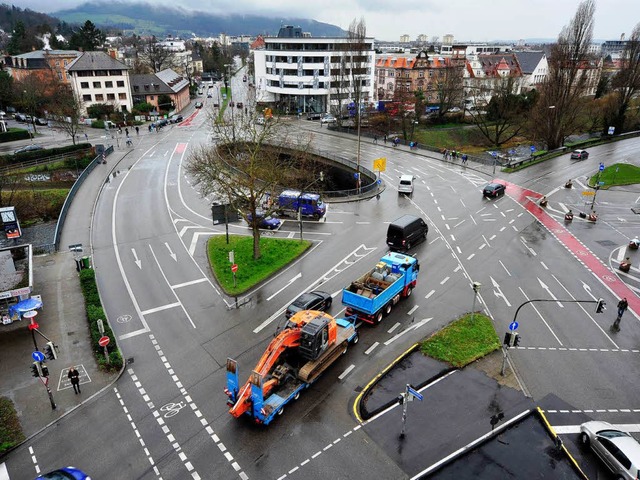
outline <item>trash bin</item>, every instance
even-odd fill
[[[83,257],[82,258],[82,265],[84,269],[88,269],[91,268],[90,259],[90,257],[89,256],[85,256]]]

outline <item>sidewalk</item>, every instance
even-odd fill
[[[0,396],[6,396],[13,401],[26,437],[32,436],[108,387],[118,378],[118,373],[106,374],[98,370],[92,350],[83,297],[73,255],[67,246],[79,243],[83,245],[83,256],[90,255],[90,234],[94,205],[107,175],[128,152],[117,149],[108,159],[108,164],[97,166],[80,188],[71,207],[61,235],[60,252],[33,257],[33,293],[42,296],[43,306],[36,317],[40,332],[59,346],[58,359],[47,361],[49,372],[49,384],[57,409],[52,409],[46,389],[40,380],[32,376],[31,367],[33,361],[34,339],[40,352],[48,340],[30,332],[26,321],[15,322],[6,326],[0,325]],[[72,364],[80,372],[81,394],[75,395],[67,377],[68,369]],[[25,239],[30,238],[29,229],[25,229]]]

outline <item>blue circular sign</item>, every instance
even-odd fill
[[[381,184],[381,179],[377,179],[376,183],[379,185]]]
[[[535,152],[536,148],[534,145],[531,145],[530,148],[531,152]]]
[[[599,171],[603,172],[602,171],[606,168],[605,167],[603,163],[600,163],[599,167]]]
[[[45,356],[42,352],[38,351],[34,351],[32,354],[32,358],[36,361],[40,362],[44,361],[45,357]]]
[[[514,321],[509,325],[510,332],[511,331],[515,331],[518,327],[519,326],[518,322]]]

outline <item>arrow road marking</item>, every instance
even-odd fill
[[[299,273],[298,274],[288,281],[281,289],[277,291],[269,297],[268,296],[267,301],[269,301],[280,293],[287,288],[295,281],[301,278],[303,274]]]
[[[135,259],[135,263],[138,267],[139,269],[143,268],[141,266],[141,260],[138,259],[137,253],[135,249],[133,248],[131,248],[132,253]]]
[[[564,307],[561,302],[557,301],[557,297],[555,297],[548,286],[544,283],[542,281],[540,278],[537,278],[542,288],[547,291],[548,295],[554,300],[556,300],[557,305],[561,308],[565,308]]]
[[[599,300],[591,293],[591,289],[590,286],[583,281],[582,280],[583,289],[590,295],[593,300]]]
[[[177,256],[172,250],[168,243],[169,242],[165,242],[165,244],[168,250],[170,255],[173,259],[173,260],[177,262]]]
[[[503,299],[508,307],[512,307],[510,303],[502,292],[498,283],[494,278],[490,276],[493,286],[495,290],[493,292],[496,297],[501,298]]]
[[[424,319],[397,334],[393,337],[385,342],[384,345],[387,346],[405,334],[422,326],[429,322],[433,317],[429,317],[431,318]]]

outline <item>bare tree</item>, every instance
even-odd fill
[[[514,77],[506,77],[495,80],[492,85],[483,84],[477,96],[471,97],[475,100],[473,104],[475,108],[468,110],[469,115],[484,137],[494,146],[498,147],[519,135],[526,125],[525,116],[529,108],[529,100],[527,96],[516,94],[518,82]]]
[[[151,71],[151,72],[156,73],[168,68],[174,67],[174,63],[175,61],[173,53],[158,43],[155,37],[152,37],[143,47],[138,55],[141,63]]]
[[[53,120],[54,126],[61,130],[71,137],[73,144],[76,144],[77,136],[81,129],[81,119],[83,115],[84,107],[84,103],[69,85],[59,82],[57,86],[55,95],[50,102],[48,107],[51,119]]]
[[[580,126],[580,115],[583,104],[581,99],[593,86],[594,80],[590,74],[593,67],[589,53],[594,23],[595,0],[585,0],[579,4],[575,15],[568,25],[563,28],[556,43],[551,48],[548,74],[540,90],[541,94],[532,115],[535,134],[546,142],[548,149],[558,148],[564,143],[564,139]]]
[[[359,21],[354,19],[351,23],[347,32],[349,64],[350,83],[351,95],[356,108],[356,113],[355,117],[358,127],[360,123],[362,104],[366,99],[364,93],[364,87],[366,87],[367,71],[369,51],[372,47],[366,43],[366,24],[363,17]]]
[[[266,216],[276,210],[277,204],[265,202],[267,198],[271,198],[283,189],[282,185],[293,186],[296,182],[292,178],[298,171],[311,175],[308,166],[308,141],[298,135],[291,135],[285,125],[275,118],[266,121],[264,125],[257,125],[255,113],[243,112],[229,116],[221,122],[217,110],[210,116],[214,137],[218,139],[215,146],[202,146],[190,155],[186,170],[194,179],[203,196],[214,195],[238,210],[251,227],[253,236],[253,250],[254,260],[261,257],[260,247],[259,210]]]
[[[32,117],[31,125],[34,133],[38,133],[35,119],[39,114],[47,99],[47,94],[51,93],[48,82],[37,73],[33,72],[18,81],[13,83],[14,89],[14,98],[17,99],[24,112]],[[51,72],[46,70],[44,76],[49,77]]]
[[[613,78],[611,82],[611,87],[613,91],[613,103],[614,109],[611,116],[606,117],[607,124],[616,127],[616,132],[620,133],[624,131],[627,114],[631,101],[640,91],[640,22],[635,27],[630,37],[625,46],[622,58],[621,68]]]
[[[441,119],[452,107],[458,107],[462,104],[463,90],[463,74],[464,64],[453,62],[448,64],[444,67],[436,70],[438,77],[435,86],[437,90],[437,96],[439,108],[438,115]]]

